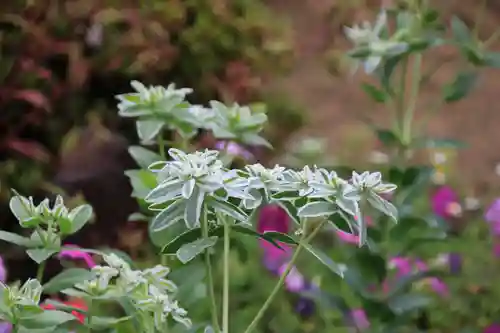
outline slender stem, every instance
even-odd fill
[[[159,152],[161,157],[165,160],[166,158],[165,147],[165,143],[163,138],[162,133],[159,133],[158,138],[157,136],[158,146]]]
[[[38,281],[42,284],[43,284],[43,281],[42,281],[46,265],[46,261],[42,261],[44,262],[41,262],[39,266],[38,265],[37,273],[36,277]]]
[[[405,101],[406,89],[406,77],[408,65],[408,59],[406,56],[402,61],[400,83],[400,88],[398,92],[396,108],[396,112],[394,124],[395,130],[399,135],[401,135],[403,123],[404,105]]]
[[[421,68],[422,62],[422,54],[416,54],[413,65],[412,74],[412,89],[410,99],[408,103],[406,111],[404,115],[402,133],[403,139],[405,144],[409,144],[411,141],[411,135],[412,123],[418,99],[418,95],[420,90]]]
[[[229,274],[230,240],[230,230],[231,226],[228,221],[225,221],[224,226],[224,252],[223,263],[224,267],[223,272],[223,316],[222,321],[223,333],[229,333]]]
[[[92,318],[93,312],[92,314],[93,308],[92,299],[90,298],[87,302],[87,328],[89,333],[93,332],[92,331],[92,327],[91,329],[92,323]]]
[[[288,263],[285,270],[280,277],[280,278],[269,296],[255,317],[247,328],[244,333],[251,333],[256,327],[258,323],[277,295],[284,283],[287,276],[291,270],[298,257],[305,245],[309,243],[316,235],[317,233],[322,227],[325,221],[322,221],[318,227],[311,232],[312,233],[305,238],[306,230],[303,230],[302,236],[298,245],[291,259]]]
[[[482,0],[480,6],[476,15],[475,25],[474,27],[473,34],[478,40],[479,38],[479,32],[480,26],[483,20],[486,9],[487,0]]]
[[[209,297],[211,301],[211,312],[213,328],[218,332],[220,332],[220,327],[218,323],[217,308],[214,289],[213,275],[213,271],[210,258],[210,253],[208,248],[204,254],[205,263],[207,275],[207,288],[209,293]],[[202,234],[203,238],[208,238],[208,222],[207,213],[206,209],[203,209],[203,219],[201,227],[202,229]]]

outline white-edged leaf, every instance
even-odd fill
[[[192,194],[190,198],[186,200],[185,213],[185,220],[186,226],[190,229],[200,226],[200,221],[205,193],[201,191],[198,187],[195,187]]]
[[[156,120],[140,120],[136,122],[136,124],[137,132],[139,137],[142,142],[148,142],[154,139],[159,133],[163,126],[163,122]]]
[[[80,268],[69,268],[54,277],[48,282],[43,286],[44,293],[50,294],[54,294],[62,290],[72,287],[77,283],[81,283],[92,278],[93,274],[88,270]]]
[[[182,190],[184,183],[182,180],[179,180],[175,180],[167,181],[160,184],[156,187],[145,197],[145,201],[152,203],[160,203],[172,200],[179,198],[182,194]]]
[[[32,242],[29,238],[21,236],[17,234],[1,230],[0,231],[0,240],[1,240],[14,244],[21,246],[29,246]]]
[[[16,195],[10,199],[9,205],[10,209],[13,214],[18,220],[19,221],[23,221],[29,219],[32,215],[31,209],[31,205],[30,201],[26,198],[18,195]]]
[[[319,260],[319,261],[333,272],[343,278],[345,273],[347,270],[347,266],[344,264],[339,263],[335,263],[330,257],[320,250],[316,248],[309,244],[304,244],[306,245],[303,245],[306,250]]]
[[[193,193],[196,183],[195,179],[189,179],[183,184],[182,189],[182,195],[185,199],[189,199]]]
[[[185,200],[177,200],[171,204],[166,208],[159,213],[152,219],[151,223],[150,228],[152,232],[157,232],[161,231],[170,227],[184,218],[185,204]]]
[[[337,207],[332,203],[324,201],[319,201],[317,202],[312,202],[308,203],[299,209],[297,213],[299,217],[323,217],[328,216],[333,214],[337,211]]]
[[[396,222],[398,217],[398,212],[396,207],[393,204],[374,193],[370,193],[370,194],[367,198],[367,200],[373,208],[392,218]]]
[[[71,234],[75,233],[81,229],[89,222],[92,217],[93,211],[92,206],[88,205],[89,204],[85,204],[77,207],[72,210],[71,211],[68,216],[69,220],[71,220]]]
[[[144,169],[148,169],[148,167],[154,163],[162,160],[161,156],[160,155],[150,151],[140,146],[131,146],[128,150],[129,153],[139,166]]]
[[[211,197],[209,201],[209,205],[216,211],[229,216],[240,222],[247,224],[250,224],[249,218],[247,214],[243,210],[229,202],[215,197]]]
[[[178,259],[184,264],[188,263],[190,261],[207,249],[215,245],[218,239],[218,236],[210,236],[212,237],[198,239],[191,243],[186,244],[180,247],[176,254]]]

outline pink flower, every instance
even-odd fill
[[[497,323],[490,325],[483,330],[483,333],[500,333],[500,324],[495,324]]]
[[[492,234],[495,236],[500,236],[500,199],[496,199],[491,205],[488,209],[485,215],[486,222],[487,221],[490,225]]]
[[[434,213],[442,218],[446,219],[451,218],[456,216],[454,209],[458,204],[459,201],[456,193],[451,187],[447,186],[440,186],[435,192],[431,198],[432,208]]]
[[[268,231],[274,231],[288,234],[290,226],[290,220],[286,211],[279,206],[275,205],[267,205],[260,210],[257,226],[257,231],[262,234]],[[259,239],[259,243],[264,252],[264,262],[265,266],[272,270],[277,270],[283,262],[287,261],[291,254],[291,247],[281,242],[277,242],[282,249],[277,248],[275,245],[263,239]]]
[[[411,274],[412,270],[412,264],[410,259],[402,257],[394,257],[389,261],[389,265],[394,267],[397,271],[397,277],[400,277]]]
[[[66,248],[70,247],[75,249],[68,249],[62,250],[59,254],[59,258],[67,258],[71,259],[82,260],[86,263],[89,268],[96,266],[96,264],[91,255],[88,253],[81,251],[77,245],[67,244],[65,246]]]
[[[429,283],[434,292],[441,296],[447,296],[449,293],[448,287],[447,286],[444,282],[439,279],[435,277],[429,278]]]
[[[364,310],[362,309],[356,309],[351,311],[350,316],[353,324],[357,329],[362,330],[368,329],[370,327],[370,323],[368,319]]]
[[[306,282],[303,276],[297,269],[294,265],[287,275],[285,279],[285,288],[291,292],[298,292],[303,291],[306,285]],[[284,264],[279,268],[278,272],[281,276],[285,271],[288,264]]]
[[[359,236],[349,233],[345,232],[341,230],[337,230],[335,231],[338,237],[338,238],[347,243],[354,244],[359,244]]]

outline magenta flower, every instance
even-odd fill
[[[495,223],[500,221],[500,199],[496,199],[490,206],[486,212],[485,217],[486,221],[490,223]]]
[[[402,257],[394,257],[389,261],[389,265],[393,267],[397,270],[396,276],[399,278],[403,276],[411,274],[412,270],[412,264],[410,259]]]
[[[456,217],[457,212],[453,208],[459,206],[459,201],[458,196],[452,188],[448,186],[440,186],[435,192],[431,198],[432,208],[434,213],[442,218],[446,219]]]
[[[67,258],[71,259],[82,260],[86,263],[89,268],[96,266],[96,264],[91,255],[88,253],[81,251],[78,246],[69,244],[64,245],[66,248],[70,247],[75,249],[68,249],[62,250],[59,254],[59,258]]]
[[[229,155],[235,157],[240,157],[248,161],[250,161],[254,159],[254,158],[253,154],[237,143],[233,142],[220,141],[216,142],[215,147],[217,150],[224,151]]]
[[[483,333],[500,333],[500,324],[495,323],[490,325],[483,330]]]
[[[7,278],[7,270],[4,264],[3,258],[0,255],[0,282],[6,282]]]
[[[356,309],[351,311],[350,316],[352,323],[358,330],[364,330],[369,328],[370,327],[370,323],[368,319],[364,310],[362,309]]]
[[[411,258],[401,257],[394,257],[389,261],[389,265],[396,269],[396,279],[399,279],[416,271],[424,272],[428,270],[428,265],[420,260],[412,260]],[[433,291],[442,296],[448,296],[448,289],[445,283],[439,279],[434,277],[430,277],[422,281],[426,284],[430,285]],[[385,281],[383,285],[383,289],[385,292],[389,291],[388,281]]]
[[[490,225],[491,231],[494,236],[500,236],[500,199],[496,199],[490,206],[487,211],[485,215],[485,219]]]

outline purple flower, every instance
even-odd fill
[[[483,330],[483,333],[500,333],[500,324],[495,323],[490,325]]]
[[[12,332],[12,324],[7,322],[1,322],[0,325],[0,333],[8,333]]]
[[[254,158],[253,154],[237,143],[229,141],[230,142],[223,141],[220,141],[216,142],[215,147],[217,150],[224,151],[229,155],[235,157],[241,157],[246,160],[249,161],[253,160]]]
[[[493,223],[500,222],[500,199],[496,199],[490,206],[486,212],[485,217],[486,221],[490,223]]]
[[[462,257],[460,254],[456,253],[452,253],[448,254],[448,261],[449,269],[450,273],[454,274],[458,274],[461,272],[462,268]]]
[[[434,213],[442,218],[446,219],[450,218],[455,217],[460,213],[460,207],[458,197],[455,191],[451,187],[447,186],[440,186],[435,192],[431,198],[432,208]]]
[[[350,318],[351,325],[355,326],[358,330],[364,330],[369,328],[370,327],[370,323],[368,319],[364,310],[362,309],[356,309],[351,311],[349,320]]]
[[[396,268],[397,272],[395,276],[400,277],[410,274],[413,270],[411,261],[409,258],[399,257],[392,257],[394,258],[390,259],[389,264],[390,266]]]
[[[302,297],[300,297],[296,304],[295,308],[296,312],[300,314],[301,317],[305,318],[309,317],[313,314],[315,309],[315,305],[314,301],[308,298]]]
[[[493,255],[498,258],[500,258],[500,244],[497,243],[493,245]]]
[[[6,282],[7,278],[7,270],[4,264],[3,258],[0,255],[0,282]]]
[[[500,236],[500,199],[496,199],[490,206],[487,211],[485,215],[485,219],[490,225],[492,234],[495,236]]]

